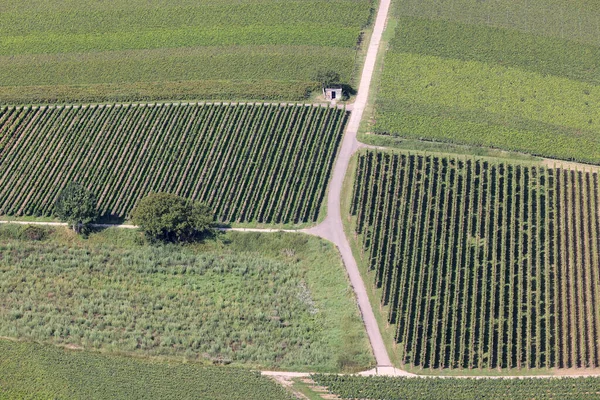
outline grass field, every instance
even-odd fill
[[[369,0],[274,0],[260,1],[206,0],[202,1],[122,0],[108,2],[82,1],[34,0],[25,7],[13,0],[0,3],[0,104],[16,103],[147,100],[152,99],[302,99],[318,85],[313,81],[315,72],[322,69],[336,69],[344,82],[351,84],[356,68],[357,45],[363,28],[369,23],[372,5]]]
[[[48,345],[0,340],[0,399],[82,399],[166,399],[243,400],[252,399],[261,400],[265,399],[276,400],[292,399],[285,389],[269,379],[261,376],[256,372],[230,367],[215,367],[178,361],[156,360],[69,350]]]
[[[420,139],[496,148],[549,157],[595,163],[600,163],[600,116],[597,111],[600,100],[600,70],[596,62],[600,54],[600,16],[591,12],[599,6],[588,1],[564,2],[552,0],[502,1],[484,3],[473,0],[456,0],[445,2],[403,0],[398,3],[396,13],[398,22],[394,38],[386,55],[378,94],[373,132],[413,139]]]
[[[599,313],[600,295],[598,259],[600,244],[600,202],[598,173],[509,163],[492,159],[412,155],[401,153],[367,151],[359,154],[351,213],[356,216],[355,231],[362,248],[360,256],[369,267],[368,279],[379,289],[381,309],[391,327],[387,329],[397,342],[394,348],[405,366],[435,370],[450,369],[489,370],[500,369],[596,368],[600,363],[600,322]]]
[[[230,232],[201,244],[152,246],[144,244],[140,233],[112,228],[83,239],[62,228],[52,231],[44,241],[33,241],[22,238],[21,227],[13,225],[0,226],[0,336],[10,337],[119,353],[130,353],[142,356],[169,356],[190,360],[208,360],[268,368],[319,371],[355,371],[368,367],[372,361],[369,344],[339,257],[333,246],[319,239],[305,235],[280,233],[268,234]]]
[[[409,399],[471,400],[509,398],[515,400],[544,399],[566,399],[576,400],[597,398],[599,394],[600,378],[595,377],[583,378],[540,379],[533,378],[517,379],[455,379],[447,378],[443,379],[435,378],[423,379],[380,377],[343,376],[325,375],[316,375],[312,378],[319,384],[327,387],[329,391],[344,399],[400,400]]]
[[[101,217],[123,220],[128,217],[137,201],[151,192],[168,192],[205,202],[212,207],[219,221],[240,223],[293,224],[314,222],[318,219],[328,180],[347,118],[347,112],[331,108],[299,106],[257,105],[209,105],[187,104],[129,105],[119,106],[34,107],[0,109],[0,214],[13,215],[50,216],[59,191],[70,181],[77,181],[96,193]]]

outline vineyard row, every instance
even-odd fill
[[[0,214],[46,216],[53,213],[53,205],[61,189],[70,181],[77,181],[93,191],[98,196],[98,207],[102,216],[126,218],[138,200],[151,192],[167,192],[206,202],[213,208],[219,220],[225,222],[295,223],[316,221],[323,198],[329,175],[347,118],[346,111],[320,107],[267,105],[163,104],[140,105],[119,105],[68,106],[63,108],[42,107],[0,108]]]
[[[368,151],[359,155],[351,212],[356,218],[356,232],[376,287],[381,289],[381,303],[393,328],[398,351],[405,364],[425,368],[509,368],[598,367],[600,363],[600,266],[599,262],[600,232],[598,175],[594,173],[462,158],[424,156]]]

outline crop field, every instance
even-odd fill
[[[598,9],[598,4],[587,1],[566,2],[555,0],[504,0],[484,3],[474,0],[454,0],[445,2],[401,0],[396,9],[398,23],[385,60],[375,112],[373,132],[413,139],[421,139],[503,149],[554,158],[600,163],[600,113],[600,69],[596,63],[600,54],[600,14],[592,11]]]
[[[241,364],[255,367],[332,372],[364,369],[370,365],[372,358],[366,334],[337,252],[331,244],[307,235],[278,233],[267,234],[231,232],[202,244],[157,246],[143,243],[143,234],[134,231],[112,228],[82,239],[64,228],[52,229],[44,240],[34,241],[22,236],[20,225],[0,226],[0,336],[89,349],[143,356],[164,356],[187,360]]]
[[[600,377],[547,379],[526,378],[522,379],[471,379],[433,378],[373,377],[322,375],[312,375],[313,380],[341,398],[346,399],[397,400],[411,399],[470,400],[507,398],[515,400],[546,399],[563,399],[568,400],[595,399],[599,396]]]
[[[368,151],[359,155],[351,212],[356,218],[355,230],[362,247],[361,255],[370,271],[367,275],[377,288],[403,365],[435,369],[514,368],[521,369],[593,367],[600,365],[600,213],[599,178],[597,173],[458,157],[442,157]]]
[[[0,214],[50,216],[59,191],[70,181],[77,181],[92,190],[98,198],[98,208],[102,216],[126,218],[138,200],[152,192],[168,192],[205,202],[212,207],[219,221],[235,222],[286,223],[313,222],[317,219],[332,166],[347,118],[347,113],[337,109],[305,106],[164,104],[138,105],[132,104],[55,107],[12,107],[0,109]]]
[[[103,399],[190,399],[213,400],[277,400],[292,399],[285,389],[266,377],[261,377],[259,373],[238,368],[207,366],[170,360],[153,360],[62,349],[48,345],[0,340],[0,399],[65,399],[80,400]]]
[[[19,1],[10,0],[0,3],[0,104],[20,104],[66,102],[93,102],[174,99],[243,99],[247,100],[264,99],[301,100],[319,85],[313,78],[318,70],[335,69],[344,83],[352,84],[363,29],[369,25],[372,5],[370,0],[251,0],[242,2],[230,0],[149,0],[121,0],[106,2],[90,1],[32,0],[25,9]]]

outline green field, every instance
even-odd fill
[[[113,228],[81,238],[63,228],[57,228],[43,241],[33,241],[22,238],[20,226],[0,226],[0,336],[144,356],[169,356],[181,359],[229,362],[264,368],[319,371],[353,371],[367,368],[372,362],[369,344],[339,257],[332,244],[307,235],[279,233],[267,234],[230,232],[201,244],[152,246],[144,244],[142,233]]]
[[[596,368],[600,363],[600,289],[598,285],[600,236],[600,195],[598,173],[503,162],[496,159],[478,159],[461,156],[450,157],[367,151],[359,155],[351,213],[356,216],[354,230],[361,250],[360,255],[369,270],[365,277],[377,287],[382,314],[389,324],[381,329],[395,339],[394,349],[404,367],[437,372],[450,369],[489,371],[506,369],[535,370],[554,368]]]
[[[62,349],[48,345],[0,340],[0,398],[13,400],[22,399],[78,399],[82,400],[95,399],[172,399],[237,400],[264,399],[277,400],[292,399],[285,389],[269,379],[261,376],[257,372],[231,367],[215,367],[170,360],[145,359]]]
[[[302,99],[318,85],[313,79],[316,71],[323,69],[336,69],[344,82],[351,84],[356,70],[357,45],[362,30],[369,22],[372,4],[369,0],[254,0],[241,2],[232,0],[175,1],[155,0],[84,1],[34,0],[25,7],[19,2],[11,0],[0,3],[0,103],[19,103],[146,100],[151,99]]]
[[[376,104],[374,132],[402,137],[496,148],[555,158],[600,163],[600,115],[597,108],[600,103],[600,69],[597,64],[600,53],[600,14],[592,12],[599,6],[588,1],[564,2],[555,0],[478,2],[474,0],[456,0],[445,2],[400,0],[396,12],[398,22],[390,48],[386,55]]]
[[[573,400],[588,399],[596,399],[600,394],[600,378],[595,377],[583,378],[538,379],[534,378],[516,379],[462,379],[367,377],[352,376],[314,375],[313,379],[319,384],[327,387],[329,391],[344,399],[399,400],[409,399],[416,400],[465,400],[498,399],[526,400],[535,399],[569,399]]]
[[[55,201],[61,190],[71,181],[79,182],[95,193],[98,200],[98,209],[102,217],[122,220],[128,218],[137,201],[152,192],[167,192],[205,202],[212,208],[219,222],[236,223],[297,224],[317,221],[330,173],[344,129],[348,114],[339,109],[307,106],[178,104],[68,106],[64,107],[14,107],[0,108],[0,215],[52,216]]]

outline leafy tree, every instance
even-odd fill
[[[75,182],[70,182],[60,193],[54,206],[55,215],[61,220],[68,223],[75,232],[79,233],[97,218],[98,214],[96,207],[97,203],[96,196],[90,191],[81,185]]]
[[[332,70],[319,70],[315,75],[314,79],[320,83],[323,89],[332,85],[339,84],[340,78],[339,74]]]
[[[149,237],[156,240],[173,241],[184,241],[202,237],[214,233],[214,217],[211,209],[205,204],[189,200],[173,194],[163,193],[153,193],[142,199],[132,212],[132,221]]]

